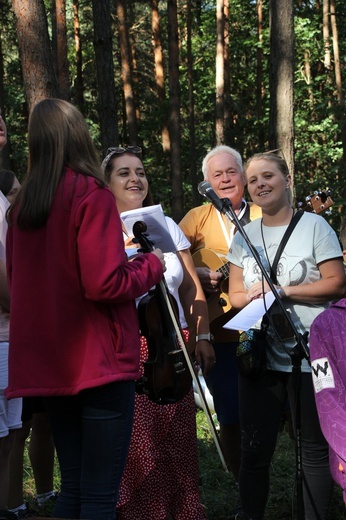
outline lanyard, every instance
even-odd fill
[[[215,209],[217,212],[218,217],[220,224],[228,249],[230,248],[231,242],[235,232],[235,226],[232,222],[232,226],[229,219],[227,219],[227,228],[221,213]],[[242,200],[242,206],[239,211],[237,215],[239,221],[242,217],[243,217],[246,211],[247,206],[247,202],[243,199]]]

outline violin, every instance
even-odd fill
[[[148,347],[148,358],[144,363],[144,375],[137,383],[136,388],[137,393],[146,394],[150,400],[159,404],[173,404],[183,399],[191,389],[192,379],[183,350],[185,346],[185,341],[178,323],[178,307],[176,301],[169,291],[164,277],[161,282],[145,296],[140,301],[138,307],[138,314],[141,334],[146,338]],[[154,248],[153,244],[145,233],[147,226],[143,221],[137,221],[133,227],[134,241],[139,243],[141,247],[141,252],[151,252]]]

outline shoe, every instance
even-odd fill
[[[15,514],[16,518],[19,519],[26,518],[37,517],[39,516],[36,510],[30,509],[29,505],[30,504],[26,503],[26,509],[20,510],[16,513]]]
[[[241,513],[242,513],[239,496],[238,496],[235,508],[229,511],[227,518],[227,520],[235,520],[238,518],[237,515]],[[241,519],[243,517],[238,517]]]
[[[247,514],[243,512],[239,512],[237,515],[236,513],[235,520],[251,520],[251,519]]]
[[[56,492],[52,495],[42,503],[40,504],[39,505],[36,501],[36,506],[38,510],[39,516],[46,517],[52,517],[53,512],[58,497],[58,493]]]

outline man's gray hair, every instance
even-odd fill
[[[240,153],[236,150],[228,146],[224,145],[219,145],[214,148],[208,152],[208,154],[204,157],[202,165],[202,171],[204,178],[204,180],[208,180],[208,176],[207,165],[209,161],[212,157],[223,153],[227,153],[234,157],[239,168],[241,173],[245,172],[244,171],[242,160]]]

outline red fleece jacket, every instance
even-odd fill
[[[139,378],[139,328],[134,300],[162,279],[163,271],[159,259],[153,254],[142,255],[128,263],[126,258],[120,220],[113,195],[109,189],[99,187],[93,178],[81,176],[68,169],[60,182],[47,224],[38,230],[22,231],[15,227],[9,227],[7,238],[7,266],[11,297],[10,349],[9,358],[9,383],[6,393],[7,397],[63,395],[77,394],[82,389],[97,386],[120,380],[133,380]]]

